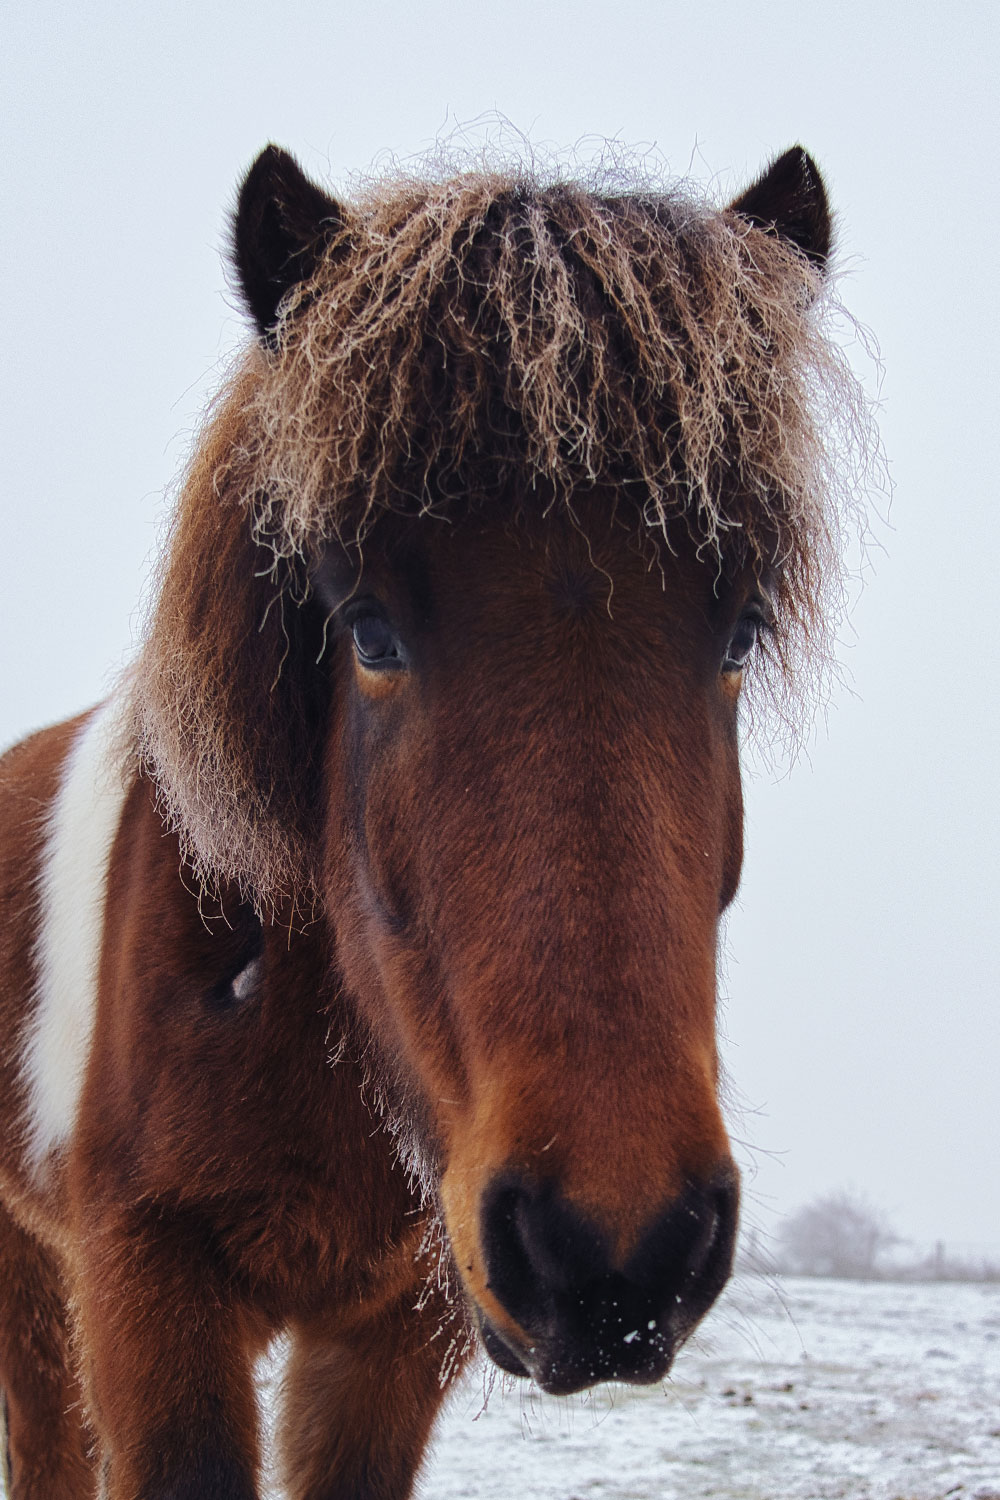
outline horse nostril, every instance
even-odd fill
[[[540,1333],[553,1314],[555,1299],[599,1277],[608,1266],[608,1247],[604,1236],[560,1196],[553,1183],[531,1184],[512,1176],[496,1178],[486,1193],[482,1211],[482,1239],[489,1290],[526,1331]]]
[[[534,1183],[512,1173],[495,1179],[483,1198],[481,1234],[488,1289],[532,1344],[498,1356],[490,1340],[501,1346],[506,1340],[497,1328],[486,1325],[487,1347],[503,1368],[520,1369],[530,1353],[533,1373],[549,1390],[571,1390],[605,1377],[644,1382],[659,1378],[669,1367],[674,1351],[716,1299],[730,1273],[737,1220],[738,1176],[729,1163],[709,1181],[693,1181],[648,1228],[623,1266],[614,1254],[610,1238],[563,1197],[554,1183]]]
[[[727,1280],[731,1269],[738,1217],[739,1189],[736,1169],[729,1163],[707,1183],[690,1183],[681,1195],[648,1231],[624,1268],[627,1279],[651,1291],[659,1287],[661,1297],[671,1298],[675,1307],[679,1304],[689,1327],[707,1310]]]

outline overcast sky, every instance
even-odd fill
[[[819,1192],[853,1183],[890,1211],[906,1235],[1000,1246],[1000,1153],[997,1124],[1000,1011],[997,952],[997,581],[1000,576],[1000,508],[996,492],[998,299],[997,7],[984,3],[666,4],[645,0],[472,3],[337,3],[116,5],[14,0],[5,9],[3,57],[3,584],[0,594],[0,741],[67,714],[98,698],[128,652],[171,481],[222,363],[245,333],[219,261],[235,182],[266,140],[286,144],[315,175],[338,182],[386,152],[409,156],[455,124],[498,109],[535,141],[565,146],[607,136],[658,150],[673,173],[698,178],[725,200],[778,151],[800,140],[821,163],[838,215],[844,301],[878,335],[885,367],[882,426],[897,491],[843,654],[855,694],[839,693],[808,752],[785,780],[757,774],[748,785],[748,856],[743,889],[729,931],[726,1061],[743,1108],[744,1160],[757,1162],[749,1212],[761,1222]]]

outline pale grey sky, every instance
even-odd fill
[[[231,1],[140,6],[17,0],[6,9],[3,48],[3,250],[6,346],[2,372],[4,573],[0,601],[0,741],[78,709],[98,696],[128,649],[170,482],[225,356],[245,334],[218,258],[236,178],[268,138],[288,146],[313,173],[339,180],[387,151],[404,156],[429,146],[442,127],[498,109],[535,140],[564,146],[601,135],[656,147],[672,168],[731,194],[774,153],[800,140],[822,165],[839,218],[844,301],[878,335],[885,363],[883,433],[897,488],[891,516],[843,653],[856,695],[839,693],[809,752],[784,781],[758,775],[749,786],[747,867],[739,908],[730,923],[726,1059],[746,1111],[738,1132],[757,1146],[750,1212],[758,1219],[846,1182],[870,1192],[913,1237],[1000,1244],[1000,1150],[996,1120],[1000,1030],[997,942],[997,705],[993,681],[1000,542],[996,480],[998,57],[995,7],[984,3],[790,3],[667,5],[655,0],[328,4],[293,0],[252,13]]]

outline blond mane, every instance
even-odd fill
[[[467,172],[442,179],[385,181],[355,197],[315,274],[286,297],[274,349],[251,348],[217,401],[186,476],[135,681],[135,742],[188,856],[204,879],[234,879],[259,902],[309,901],[314,886],[324,699],[299,609],[308,587],[304,564],[328,539],[359,540],[385,511],[449,514],[476,505],[571,504],[581,488],[600,484],[627,499],[646,534],[666,541],[681,524],[717,571],[749,564],[772,579],[776,616],[771,665],[759,685],[784,714],[821,688],[842,605],[844,541],[877,449],[864,396],[827,324],[833,298],[823,274],[793,246],[730,210],[717,210],[679,192],[591,193],[568,181],[543,182],[520,170]]]

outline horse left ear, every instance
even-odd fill
[[[832,226],[826,191],[816,164],[801,146],[795,146],[781,155],[749,188],[729,205],[731,211],[738,212],[759,227],[791,241],[820,269],[824,269],[832,246]]]
[[[269,338],[277,324],[279,304],[287,291],[311,276],[328,245],[345,227],[346,217],[340,205],[306,177],[291,154],[270,144],[259,155],[242,181],[233,222],[233,257],[243,297],[262,337]]]

